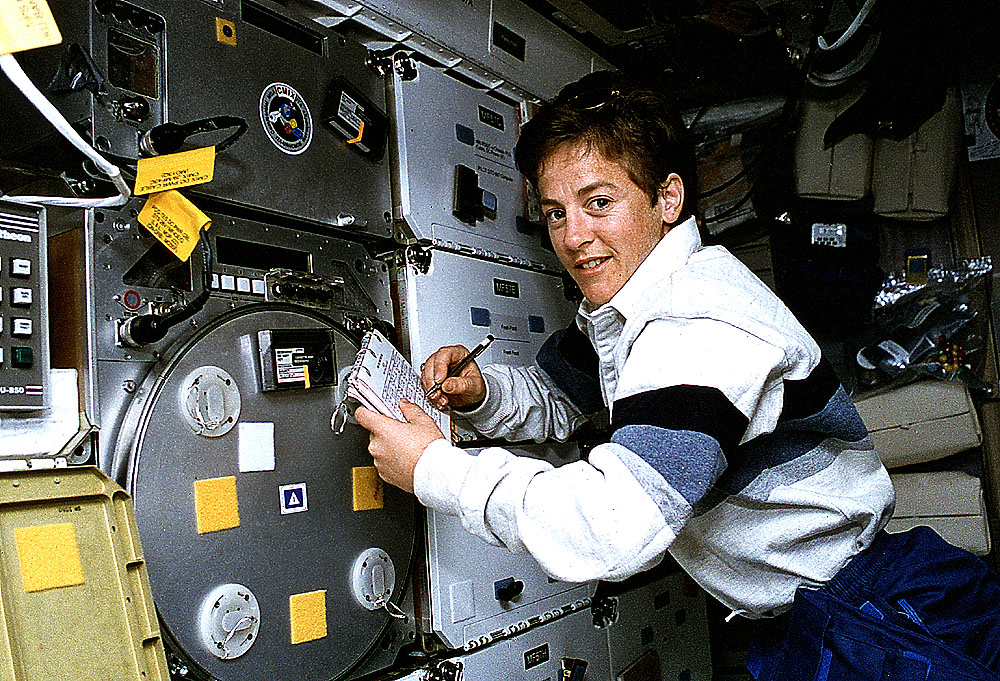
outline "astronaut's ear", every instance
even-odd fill
[[[665,181],[660,184],[658,191],[658,196],[657,201],[663,213],[663,221],[667,224],[672,225],[677,221],[682,213],[685,198],[683,180],[675,173],[671,173]]]

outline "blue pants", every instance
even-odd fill
[[[947,543],[929,528],[921,527],[899,534],[879,533],[873,545],[850,561],[832,580],[819,589],[799,588],[791,612],[771,622],[761,622],[747,657],[747,666],[757,681],[997,681],[1000,677],[1000,579],[981,559]]]

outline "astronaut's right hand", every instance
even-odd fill
[[[441,347],[429,356],[422,366],[421,379],[425,390],[430,390],[436,385],[440,385],[440,389],[434,391],[428,398],[433,405],[442,410],[449,408],[468,409],[477,407],[486,398],[486,384],[479,367],[475,361],[469,363],[458,376],[448,377],[449,372],[471,352],[462,345]]]

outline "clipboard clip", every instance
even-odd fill
[[[344,399],[337,406],[331,417],[331,428],[334,434],[338,435],[342,434],[346,426],[348,420],[349,412],[346,399]]]

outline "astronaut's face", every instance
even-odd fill
[[[653,202],[629,176],[621,165],[583,143],[569,143],[558,147],[543,160],[538,180],[539,197],[555,252],[590,303],[596,306],[607,304],[629,279],[681,213],[675,194],[662,190]],[[680,178],[672,174],[663,185],[680,185]]]

